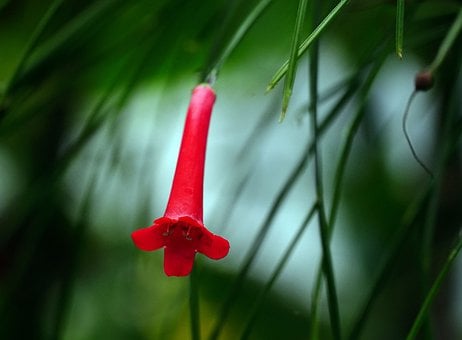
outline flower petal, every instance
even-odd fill
[[[212,235],[208,235],[209,237],[204,238],[202,243],[201,241],[197,250],[197,251],[203,254],[212,259],[218,260],[224,257],[228,254],[230,248],[229,241],[220,236],[208,232]]]
[[[195,251],[193,248],[177,247],[172,247],[166,246],[164,253],[164,271],[167,276],[185,276],[189,275],[192,270],[193,265],[195,256]]]
[[[162,228],[158,225],[153,225],[153,226],[136,230],[131,235],[133,241],[138,248],[145,251],[151,251],[156,250],[164,246],[165,246],[165,239],[162,233]]]

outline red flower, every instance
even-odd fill
[[[136,246],[142,250],[151,251],[164,247],[164,270],[167,276],[185,276],[191,273],[196,252],[201,253],[212,259],[220,259],[226,256],[229,250],[229,242],[225,239],[210,232],[203,224],[203,182],[206,146],[209,124],[212,110],[215,99],[215,94],[212,88],[206,84],[201,84],[194,88],[187,113],[185,125],[175,173],[168,203],[163,217],[154,220],[153,225],[149,227],[137,230],[132,233],[132,238]]]

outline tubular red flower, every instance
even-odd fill
[[[138,248],[145,251],[153,251],[164,247],[164,270],[167,276],[185,276],[191,273],[196,252],[201,253],[212,259],[221,259],[229,253],[229,242],[225,239],[210,232],[203,224],[203,186],[205,157],[209,123],[215,99],[215,94],[212,88],[207,84],[201,84],[194,88],[186,117],[185,125],[172,187],[164,216],[154,220],[152,226],[134,231],[132,235],[133,241]]]

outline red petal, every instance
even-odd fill
[[[163,237],[161,227],[156,225],[150,227],[144,228],[134,231],[131,235],[133,241],[138,248],[145,251],[151,251],[159,249],[165,245],[165,238]]]
[[[193,265],[195,256],[195,249],[191,248],[166,247],[164,253],[164,271],[167,276],[185,276],[189,275],[192,270]]]
[[[201,242],[197,250],[201,253],[212,259],[218,260],[226,256],[229,252],[230,246],[228,241],[222,237],[217,235],[211,234],[210,238],[204,238],[204,242]]]

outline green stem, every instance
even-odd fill
[[[389,273],[398,259],[399,252],[408,238],[415,225],[416,220],[419,215],[425,208],[427,200],[432,192],[430,183],[428,183],[408,207],[403,215],[401,226],[395,235],[382,262],[378,266],[378,270],[369,293],[356,321],[353,325],[352,329],[348,337],[349,340],[355,340],[360,338],[360,335],[363,330],[370,311],[374,303],[377,299],[380,293],[390,277]]]
[[[11,87],[16,81],[19,76],[23,70],[25,64],[29,57],[36,47],[41,36],[48,23],[55,13],[63,1],[64,0],[54,0],[44,14],[40,20],[28,42],[16,68],[15,69],[13,74],[8,83],[4,92],[4,97],[8,94],[11,89]]]
[[[314,150],[314,140],[310,140],[307,145],[299,160],[293,169],[287,180],[277,195],[275,200],[267,215],[259,229],[257,235],[235,280],[219,314],[215,325],[208,339],[217,339],[225,323],[231,308],[237,297],[241,286],[266,236],[270,229],[271,225],[278,210],[285,200],[291,189],[306,167],[310,158],[313,154]],[[352,98],[352,94],[356,88],[356,81],[352,81],[349,88],[343,96],[339,99],[337,103],[319,126],[319,134],[322,135],[333,123],[335,119]]]
[[[338,301],[331,253],[329,243],[329,227],[327,221],[324,203],[324,197],[322,175],[322,167],[321,156],[318,143],[319,137],[317,111],[318,78],[319,56],[319,44],[317,40],[313,45],[310,56],[309,65],[310,90],[311,106],[310,108],[312,120],[314,147],[314,167],[316,192],[318,207],[318,215],[322,247],[323,271],[326,279],[329,311],[332,331],[334,339],[341,339],[341,331]],[[312,23],[316,24],[320,2],[315,0],[312,12]]]
[[[462,237],[460,237],[457,243],[450,253],[446,260],[444,265],[433,284],[426,297],[413,324],[411,329],[409,333],[406,338],[406,340],[412,340],[416,338],[420,329],[426,318],[428,311],[434,300],[451,267],[458,254],[462,248]]]
[[[299,46],[298,50],[297,59],[301,57],[318,37],[327,27],[331,22],[338,14],[343,7],[350,1],[348,0],[341,0],[322,21],[303,42]],[[272,90],[278,83],[287,73],[289,64],[289,60],[287,60],[276,72],[272,79],[267,87],[267,91]]]
[[[298,57],[297,56],[300,34],[303,26],[308,0],[300,0],[298,8],[297,13],[294,32],[292,38],[292,43],[290,53],[287,74],[285,79],[283,91],[282,108],[281,114],[279,120],[280,123],[284,120],[289,103],[291,97],[296,75]]]
[[[404,22],[405,4],[405,0],[397,0],[396,21],[396,53],[401,60],[403,57],[403,51],[404,29]]]
[[[88,218],[90,214],[92,202],[95,192],[96,184],[101,176],[101,173],[94,172],[88,181],[87,188],[84,198],[82,200],[74,230],[73,231],[74,236],[73,237],[74,251],[70,258],[65,271],[61,285],[61,289],[56,309],[56,313],[55,322],[51,339],[62,339],[69,311],[69,307],[73,297],[73,293],[82,253],[83,245],[87,236],[89,223]],[[95,152],[95,162],[101,155]]]
[[[452,149],[458,142],[457,134],[452,138],[452,132],[457,125],[457,118],[456,100],[459,94],[459,90],[456,85],[450,95],[449,93],[449,104],[443,108],[443,112],[446,112],[441,133],[443,137],[441,145],[437,153],[438,157],[436,164],[435,176],[434,181],[431,181],[433,193],[429,202],[428,208],[425,215],[425,223],[422,232],[422,239],[420,251],[421,253],[422,285],[425,292],[428,289],[433,257],[433,246],[435,231],[439,210],[442,192],[445,179],[445,174],[448,160],[451,158]],[[429,329],[431,330],[432,321],[428,314],[424,317],[428,323]],[[460,67],[452,70],[456,75],[460,75]]]
[[[268,7],[271,4],[272,0],[261,0],[255,7],[248,15],[244,20],[221,53],[217,59],[207,70],[202,76],[202,82],[206,82],[212,85],[215,81],[218,74],[223,64],[228,58],[245,35],[254,24],[257,20]]]
[[[341,152],[336,171],[334,182],[333,201],[329,216],[329,227],[331,228],[330,232],[332,233],[334,224],[335,224],[339,206],[342,186],[346,166],[353,143],[355,137],[365,112],[364,110],[371,87],[385,61],[386,56],[384,55],[374,64],[363,86],[360,90],[360,96],[361,100],[355,116],[348,130],[345,144]]]
[[[224,325],[233,304],[237,298],[244,280],[260,249],[272,225],[275,216],[290,191],[305,168],[308,160],[309,151],[304,152],[304,153],[292,172],[289,176],[286,182],[278,194],[268,214],[260,227],[256,237],[253,242],[242,266],[238,274],[224,303],[215,325],[211,332],[210,339],[217,339]]]
[[[438,69],[446,56],[462,28],[462,8],[461,8],[449,31],[445,37],[441,45],[440,46],[436,56],[429,68],[430,71],[433,72]]]
[[[364,109],[368,96],[370,90],[375,79],[385,60],[385,54],[375,63],[360,91],[361,101],[355,116],[348,131],[345,143],[339,158],[334,181],[334,189],[332,205],[330,210],[328,226],[329,228],[329,236],[328,234],[329,243],[333,232],[339,206],[341,194],[341,190],[346,166],[353,143],[355,137],[364,114]],[[322,277],[322,262],[318,267],[315,284],[312,291],[311,317],[311,324],[310,331],[312,340],[316,337],[316,331],[317,329],[315,324],[317,317],[317,313],[320,297]]]
[[[33,50],[29,51],[32,53],[26,60],[28,62],[23,64],[22,71],[26,74],[36,69],[41,64],[53,55],[57,53],[59,49],[70,41],[75,37],[85,28],[90,26],[94,22],[101,19],[102,15],[116,5],[117,1],[94,1],[84,10],[72,19],[64,24],[62,27],[47,38],[44,42],[39,45],[34,45]]]
[[[294,235],[285,252],[279,261],[269,280],[268,280],[263,288],[260,293],[253,307],[244,329],[244,330],[240,339],[244,340],[249,338],[251,331],[256,319],[257,319],[258,313],[267,294],[273,286],[279,276],[284,268],[292,253],[301,238],[309,223],[317,209],[317,205],[313,204],[311,208],[308,212],[304,220],[300,226],[296,234]]]
[[[189,302],[190,312],[191,334],[191,340],[200,340],[200,316],[199,299],[198,270],[197,265],[190,275],[189,282],[190,282],[189,289]]]

